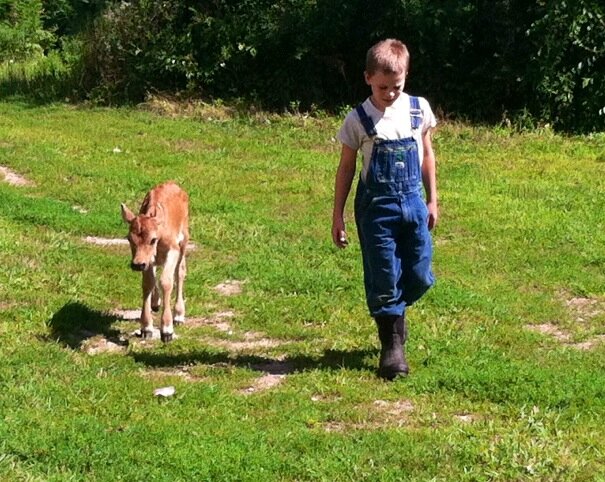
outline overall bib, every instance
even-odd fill
[[[405,314],[405,308],[420,298],[436,282],[431,269],[432,253],[432,243],[428,225],[428,210],[424,199],[418,147],[413,137],[391,140],[375,139],[365,182],[360,177],[355,198],[355,215],[363,262],[366,299],[369,311],[372,317],[387,315],[401,316]],[[419,129],[423,120],[417,97],[410,96],[411,130]],[[374,137],[378,134],[372,121],[360,104],[356,109],[368,137]]]

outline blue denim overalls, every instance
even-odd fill
[[[393,140],[375,140],[365,182],[360,177],[355,198],[355,216],[362,253],[367,306],[372,316],[393,315],[399,316],[404,315],[406,306],[411,305],[421,297],[435,282],[431,268],[432,252],[432,243],[428,225],[428,210],[424,199],[418,147],[413,137]],[[423,120],[417,97],[410,96],[411,120],[412,130],[419,129]],[[373,122],[360,104],[356,109],[368,137],[375,137],[377,133]]]

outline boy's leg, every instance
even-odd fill
[[[405,309],[420,298],[434,283],[434,279],[431,268],[432,258],[432,242],[427,222],[427,208],[421,197],[414,196],[403,201],[404,223],[399,217],[397,226],[392,228],[394,233],[397,228],[397,244],[393,239],[393,251],[390,263],[393,269],[392,274],[397,277],[393,284],[397,287],[392,291],[397,300],[389,304],[388,310],[384,306],[379,309],[386,312],[374,311],[381,344],[381,353],[378,374],[383,378],[391,380],[399,376],[405,376],[410,372],[405,356],[405,343],[407,339],[408,326],[405,317]],[[391,311],[393,306],[397,306],[395,313]],[[388,261],[387,257],[383,256],[383,261]]]
[[[407,224],[397,248],[397,257],[401,259],[402,270],[400,279],[398,283],[406,306],[410,306],[424,295],[436,283],[432,270],[432,241],[427,221],[428,212],[423,199],[419,197],[410,199],[409,205],[411,216],[410,222]]]
[[[401,277],[401,260],[396,252],[397,248],[395,240],[395,236],[401,225],[401,209],[398,201],[387,198],[374,201],[366,213],[358,218],[358,222],[364,266],[364,277],[366,292],[366,299],[371,316],[396,315],[401,315],[405,308],[398,282]]]
[[[368,211],[356,210],[358,227],[364,265],[364,278],[368,308],[376,321],[381,348],[378,375],[390,381],[400,375],[407,375],[409,369],[405,358],[403,346],[406,338],[406,327],[404,315],[405,304],[402,300],[402,293],[397,284],[401,276],[401,261],[396,252],[395,236],[401,225],[401,206],[397,199],[384,198],[374,201]]]

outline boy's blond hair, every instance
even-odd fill
[[[386,39],[377,43],[368,50],[366,58],[366,74],[372,75],[380,71],[386,74],[398,74],[407,73],[409,62],[409,53],[406,45],[396,39]]]

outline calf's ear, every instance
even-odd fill
[[[123,203],[121,203],[121,213],[122,217],[125,222],[130,224],[135,218],[136,217],[128,207]]]

